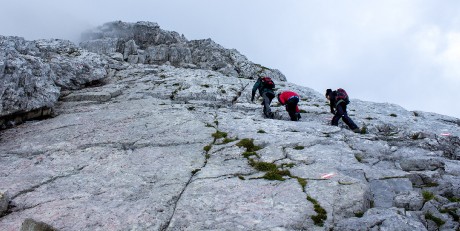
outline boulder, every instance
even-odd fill
[[[6,191],[4,191],[0,190],[0,216],[7,211],[10,199]]]

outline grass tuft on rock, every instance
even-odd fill
[[[205,152],[209,152],[210,151],[212,146],[210,145],[208,145],[203,148],[203,149]]]
[[[276,169],[271,171],[270,171],[266,173],[263,177],[263,178],[268,180],[272,180],[285,181],[284,176],[290,176],[290,172],[287,170],[280,170]]]
[[[246,138],[241,140],[235,146],[242,147],[246,148],[246,151],[249,152],[253,152],[263,149],[259,146],[254,145],[253,139],[250,139]]]
[[[318,215],[312,215],[311,218],[314,222],[315,225],[320,226],[324,226],[324,222],[327,218],[327,213],[325,209],[321,207],[317,201],[311,197],[309,196],[307,196],[307,200],[311,202],[314,206],[314,209],[317,214]]]
[[[445,223],[446,222],[441,219],[435,216],[429,212],[425,213],[425,219],[434,221],[438,227],[439,227],[445,224]]]
[[[249,157],[254,156],[259,157],[256,152],[244,152],[242,155],[246,158],[248,159]]]
[[[426,202],[430,200],[434,199],[434,194],[428,191],[422,191],[422,195],[424,199],[424,202]]]
[[[227,133],[226,132],[222,132],[218,130],[216,132],[212,134],[212,138],[213,137],[216,139],[224,138],[227,137]]]

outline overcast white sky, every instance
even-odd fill
[[[322,93],[328,88],[342,87],[347,90],[351,97],[369,101],[396,103],[410,110],[430,111],[460,118],[460,29],[460,0],[281,0],[132,0],[128,1],[116,0],[13,0],[0,3],[0,35],[15,35],[31,40],[42,38],[56,38],[67,39],[77,42],[81,32],[109,21],[121,20],[126,22],[149,21],[156,22],[164,29],[178,32],[190,40],[210,38],[227,48],[235,48],[250,60],[268,67],[279,69],[291,82],[312,88]]]

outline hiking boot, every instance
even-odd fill
[[[270,119],[274,119],[274,113],[272,112],[270,112],[265,116]]]

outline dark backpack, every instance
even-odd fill
[[[345,102],[345,104],[349,104],[349,98],[347,93],[344,89],[340,88],[338,90],[337,88],[336,95],[336,102],[339,103],[341,101]]]
[[[273,89],[275,88],[275,84],[270,77],[262,77],[261,80],[262,86],[261,86],[262,88]]]

